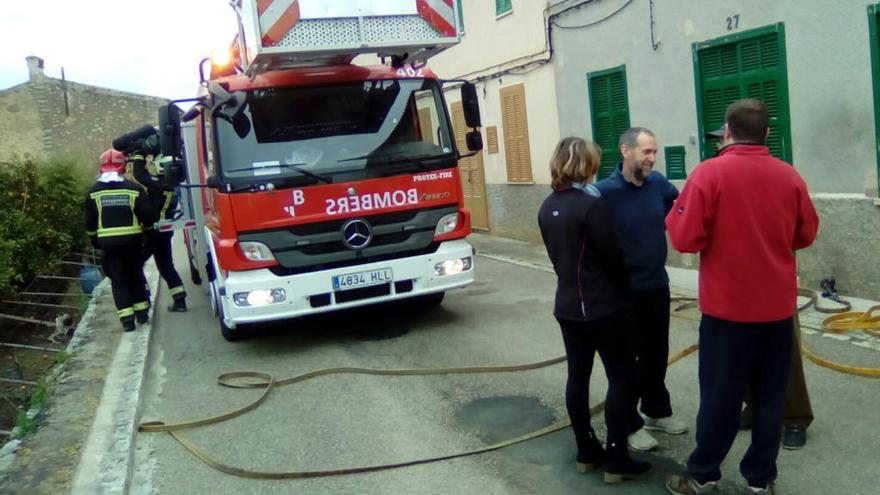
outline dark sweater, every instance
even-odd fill
[[[609,209],[612,223],[624,255],[628,273],[629,287],[633,290],[646,290],[659,288],[668,284],[668,275],[665,268],[667,253],[665,219],[679,193],[677,189],[660,173],[652,172],[640,187],[629,182],[623,177],[619,166],[616,172],[596,185]]]
[[[538,220],[544,244],[558,278],[554,314],[558,318],[567,320],[590,321],[604,317],[624,308],[624,295],[626,291],[626,273],[622,254],[617,244],[606,207],[601,200],[576,189],[569,189],[554,192],[545,199],[539,211]]]

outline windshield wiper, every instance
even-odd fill
[[[274,167],[285,168],[296,171],[301,174],[318,180],[325,183],[329,184],[333,182],[332,177],[319,174],[312,172],[303,168],[304,163],[291,164],[281,163],[280,162],[276,164],[266,165],[259,167],[252,167],[229,170],[227,172],[231,173],[236,172],[240,172],[270,169]]]
[[[396,152],[377,155],[367,155],[342,159],[337,162],[343,162],[367,159],[373,159],[382,164],[393,164],[412,161],[416,165],[428,169],[424,162],[448,157],[448,154],[431,155],[404,156],[406,152]]]
[[[280,166],[293,170],[307,176],[314,178],[323,182],[329,184],[333,182],[332,177],[319,174],[309,171],[301,167],[305,164],[285,164],[283,163],[278,166]]]

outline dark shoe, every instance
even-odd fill
[[[767,487],[758,487],[748,486],[750,493],[754,494],[767,495],[774,495],[775,493],[774,484],[775,483],[771,482],[765,486]]]
[[[138,324],[147,324],[149,321],[149,315],[148,310],[144,310],[142,311],[138,311],[135,313],[135,317]]]
[[[609,484],[621,483],[625,480],[635,480],[643,478],[649,474],[652,468],[651,463],[642,461],[637,461],[627,456],[625,457],[606,461],[604,468],[604,481]]]
[[[690,478],[676,475],[667,476],[665,484],[667,491],[674,495],[706,495],[718,493],[718,481],[712,481],[701,484]]]
[[[751,430],[751,411],[747,408],[741,412],[739,423],[739,430]]]
[[[168,310],[172,312],[186,312],[187,310],[185,299],[178,299],[174,300],[172,305],[168,307]]]
[[[576,469],[578,473],[586,473],[591,472],[601,467],[605,459],[605,451],[597,441],[590,443],[590,445],[578,453],[576,463]]]
[[[799,425],[785,425],[783,436],[783,447],[787,450],[798,450],[803,448],[806,443],[806,428]]]
[[[134,320],[135,319],[127,319],[120,322],[122,323],[122,327],[124,332],[130,332],[136,330],[136,324]]]

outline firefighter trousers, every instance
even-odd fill
[[[122,322],[133,320],[136,313],[146,312],[148,308],[143,271],[143,262],[140,243],[131,243],[118,246],[103,247],[102,264],[105,274],[110,278],[113,297],[119,318]]]
[[[161,276],[165,281],[169,288],[169,292],[174,300],[184,299],[186,295],[180,275],[174,267],[171,241],[172,243],[173,232],[153,232],[147,234],[148,238],[145,248],[144,262],[152,255],[153,256],[158,270]]]

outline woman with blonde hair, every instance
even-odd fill
[[[539,211],[538,220],[543,240],[558,279],[555,301],[554,315],[559,323],[567,355],[568,373],[566,392],[566,403],[577,445],[577,470],[584,473],[602,466],[606,483],[614,483],[642,477],[650,472],[650,463],[633,460],[629,455],[627,445],[632,398],[631,382],[635,363],[629,350],[625,294],[627,278],[623,257],[615,236],[607,209],[592,182],[599,168],[601,151],[594,143],[575,137],[566,137],[558,143],[550,162],[552,192],[544,201]],[[602,448],[590,424],[589,407],[589,380],[596,351],[602,360],[608,380],[605,415],[607,429],[606,450]]]

